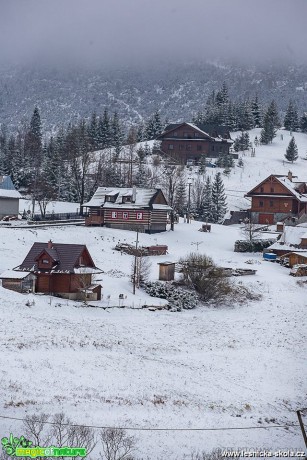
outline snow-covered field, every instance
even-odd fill
[[[134,297],[129,279],[132,257],[112,250],[117,241],[134,243],[137,234],[132,232],[99,228],[68,227],[24,229],[0,228],[0,272],[20,264],[34,242],[52,240],[59,243],[86,243],[97,265],[105,272],[97,277],[103,286],[104,299],[95,306],[117,306],[119,293],[125,294],[124,305],[135,308],[87,308],[76,302],[39,295],[22,295],[0,288],[0,310],[2,319],[0,329],[0,415],[21,418],[27,414],[64,412],[77,423],[100,426],[111,425],[140,428],[231,428],[260,427],[246,430],[198,431],[132,431],[138,438],[138,455],[154,459],[179,459],[195,450],[210,450],[217,447],[303,448],[304,444],[299,426],[273,429],[273,425],[297,424],[296,409],[306,407],[306,324],[307,288],[297,284],[297,279],[289,276],[289,270],[273,263],[263,261],[260,254],[233,253],[234,241],[242,236],[238,226],[227,227],[213,225],[211,234],[198,232],[201,224],[195,221],[189,224],[181,222],[171,231],[154,235],[140,235],[140,244],[166,244],[170,247],[168,256],[152,257],[151,279],[158,279],[158,261],[174,261],[196,249],[195,242],[200,242],[199,251],[207,254],[222,266],[256,268],[256,276],[244,277],[237,280],[263,296],[261,300],[218,307],[204,307],[177,313],[136,309],[144,303],[159,305],[160,300],[151,298],[139,290]],[[278,139],[272,146],[256,148],[256,157],[245,156],[243,169],[236,167],[229,177],[224,179],[226,189],[235,190],[241,201],[229,196],[229,203],[239,207],[246,201],[239,190],[247,191],[271,173],[287,173],[289,164],[283,164],[283,155],[290,138],[284,131],[284,140]],[[1,433],[22,434],[22,422],[0,418]],[[307,177],[307,161],[300,159],[290,167],[295,175]],[[295,134],[301,158],[306,155],[307,135]],[[26,307],[27,299],[36,303]]]

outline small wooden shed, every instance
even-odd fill
[[[21,293],[30,292],[34,292],[36,276],[32,273],[28,271],[21,271],[7,270],[0,275],[0,279],[2,282],[2,287],[11,290]]]
[[[174,280],[175,270],[175,263],[166,261],[167,262],[164,262],[158,263],[159,267],[159,280],[166,281],[170,281]]]
[[[285,264],[291,268],[295,265],[300,264],[307,264],[307,252],[292,252],[285,254],[280,257],[281,263]]]

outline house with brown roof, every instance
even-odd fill
[[[161,144],[160,149],[161,153],[167,155],[184,164],[195,164],[204,156],[210,158],[216,158],[230,154],[229,150],[233,142],[230,136],[230,132],[226,127],[210,124],[196,125],[192,123],[185,122],[169,124],[164,131],[157,139]]]
[[[168,219],[168,214],[172,209],[168,204],[166,199],[161,189],[129,188],[121,188],[99,187],[89,202],[82,205],[87,208],[89,215],[86,219],[85,224],[89,226],[96,225],[119,229],[132,230],[136,230],[147,233],[155,233],[165,231]]]
[[[67,244],[53,243],[51,240],[47,243],[35,242],[24,260],[20,265],[14,268],[14,271],[31,273],[36,276],[35,291],[36,292],[60,296],[65,298],[82,300],[86,299],[93,300],[101,300],[101,284],[93,284],[92,276],[102,272],[96,267],[86,245],[74,244]]]
[[[288,175],[271,175],[258,184],[244,196],[251,198],[251,206],[250,211],[253,222],[261,224],[273,224],[279,222],[285,222],[288,224],[296,224],[301,219],[307,215],[307,185],[306,181],[300,181],[289,171]]]

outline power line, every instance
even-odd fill
[[[84,425],[68,423],[61,423],[62,426],[82,427],[98,429],[112,429],[114,428],[126,430],[141,431],[220,431],[241,430],[264,429],[280,428],[284,428],[299,427],[299,424],[283,425],[260,426],[240,427],[232,427],[210,428],[151,428],[129,427],[124,427],[104,426],[88,425]],[[0,415],[0,418],[5,419],[22,421],[26,421],[26,418],[21,418],[5,416]],[[40,423],[54,425],[56,425],[56,422],[40,421]]]

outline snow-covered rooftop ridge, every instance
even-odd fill
[[[279,241],[273,244],[274,247],[288,245],[298,245],[301,243],[301,239],[306,235],[306,227],[301,227],[297,226],[295,227],[289,226],[285,226],[282,234]],[[280,244],[283,243],[282,245]]]
[[[18,191],[9,189],[1,189],[0,187],[0,197],[7,198],[12,198],[19,199],[21,198],[21,194]]]
[[[1,273],[0,274],[0,278],[3,279],[3,278],[10,279],[23,279],[27,277],[31,272],[27,271],[19,271],[11,270],[7,270]]]
[[[155,188],[150,189],[140,188],[136,188],[135,191],[131,188],[121,188],[103,187],[99,187],[96,191],[93,196],[89,202],[83,204],[83,206],[89,207],[93,207],[100,206],[104,204],[111,206],[116,205],[122,204],[133,207],[142,206],[148,206],[150,203],[150,201],[159,189]],[[130,202],[123,202],[123,197],[127,198],[129,196],[133,197],[135,192],[135,200]],[[106,202],[106,197],[112,197],[117,196],[114,202]]]
[[[305,182],[301,181],[292,181],[287,177],[289,176],[283,176],[281,177],[277,177],[277,178],[296,198],[301,201],[307,202],[307,194],[301,194],[295,189],[301,184]]]

